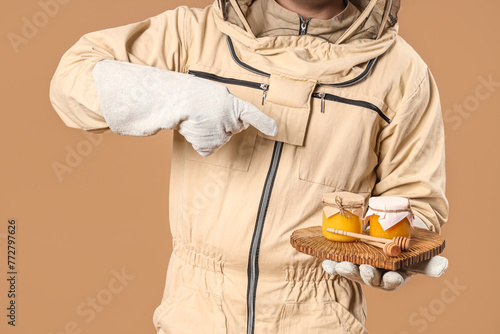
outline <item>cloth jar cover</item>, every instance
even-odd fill
[[[362,217],[364,210],[364,197],[360,195],[348,192],[336,192],[332,193],[327,193],[323,194],[323,203],[324,207],[323,209],[326,219],[336,214],[345,210],[350,212],[358,216],[358,217]]]
[[[411,204],[409,198],[395,197],[391,197],[373,197],[369,199],[369,207],[366,216],[376,215],[379,216],[379,222],[384,231],[390,228],[406,218],[410,221],[410,225],[413,229],[413,223],[414,217],[411,208]]]

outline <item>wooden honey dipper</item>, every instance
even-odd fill
[[[392,242],[399,246],[401,250],[405,251],[410,248],[411,241],[409,238],[398,236],[392,239],[388,239],[376,237],[345,231],[332,228],[325,229],[329,232],[342,235],[356,238],[364,240],[377,242],[385,244]]]
[[[389,256],[394,257],[400,255],[401,251],[401,248],[393,241],[392,240],[384,244],[379,242],[365,240],[359,239],[363,242],[374,246],[380,248],[382,248],[385,254]]]

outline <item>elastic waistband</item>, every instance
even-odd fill
[[[315,259],[306,264],[297,264],[297,266],[291,265],[279,268],[278,270],[273,270],[269,271],[265,268],[261,268],[260,273],[263,276],[274,277],[277,281],[296,282],[318,282],[333,279],[333,276],[325,272],[321,265],[322,260]],[[215,259],[214,257],[201,253],[176,239],[173,239],[173,253],[185,263],[189,264],[195,267],[208,271],[222,274],[224,270],[224,261]],[[232,268],[226,268],[234,274],[237,272],[229,270]],[[242,272],[241,275],[246,275],[246,272]]]
[[[191,264],[192,266],[200,268],[209,271],[219,273],[223,272],[223,260],[218,260],[210,256],[200,253],[195,250],[190,248],[176,239],[173,239],[173,253],[183,261],[183,262]]]
[[[309,283],[317,282],[321,282],[327,280],[332,280],[334,276],[325,272],[320,264],[316,267],[293,267],[285,268],[284,274],[285,276],[285,281],[290,282],[311,282]]]

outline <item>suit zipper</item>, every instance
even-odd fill
[[[335,87],[345,87],[353,85],[361,81],[366,78],[371,71],[378,58],[377,56],[369,61],[365,69],[359,76],[347,81],[339,83],[333,84],[325,84],[319,83],[319,85],[323,85]],[[231,38],[227,34],[226,38],[230,53],[232,58],[238,65],[247,70],[252,72],[263,76],[270,77],[270,74],[255,68],[241,61],[236,54]]]
[[[247,296],[247,334],[254,334],[255,326],[255,306],[257,285],[259,273],[258,259],[264,223],[274,182],[277,172],[283,146],[283,142],[276,141],[274,146],[272,158],[259,204],[257,218],[255,225],[250,248],[247,272],[248,277]],[[253,73],[266,77],[270,77],[270,74],[259,70],[241,61],[236,55],[231,38],[227,35],[227,41],[232,59],[241,67]],[[267,90],[269,89],[269,85],[263,84],[262,88],[263,92],[263,98],[262,102],[264,105]]]
[[[269,88],[269,85],[265,83],[261,83],[238,79],[222,77],[209,73],[200,71],[190,70],[189,69],[188,73],[196,76],[201,78],[226,84],[242,86],[251,88],[255,89],[259,89],[263,91],[262,98],[262,105],[264,105],[267,92]]]
[[[243,86],[255,89],[259,89],[263,91],[262,98],[262,105],[264,105],[266,96],[269,89],[269,85],[265,83],[261,83],[238,79],[222,77],[209,73],[200,71],[190,70],[187,72],[198,77],[218,82],[227,84]],[[392,122],[378,107],[366,101],[354,100],[341,97],[332,94],[328,94],[321,92],[313,94],[313,98],[321,98],[321,112],[324,113],[325,107],[324,100],[328,100],[341,103],[353,105],[370,109],[376,112],[388,123]]]
[[[276,176],[283,146],[283,142],[275,142],[272,158],[264,186],[258,210],[257,218],[251,243],[247,272],[248,276],[247,299],[247,334],[254,334],[255,328],[255,309],[256,293],[259,275],[259,265],[258,265],[260,245],[263,229],[274,181]],[[301,16],[301,27],[300,34],[305,34],[307,31],[307,26],[310,19],[304,22]],[[241,65],[255,73],[260,71],[241,62]],[[233,51],[233,59],[237,59]],[[230,49],[232,44],[231,42]]]
[[[255,316],[255,310],[256,292],[259,273],[258,261],[261,238],[270,198],[280,159],[283,146],[283,142],[276,141],[274,147],[271,161],[264,185],[263,191],[261,196],[253,235],[250,248],[247,272],[248,277],[247,296],[247,334],[254,334]],[[200,71],[190,70],[187,72],[201,78],[227,84],[238,85],[256,89],[260,89],[263,91],[262,104],[264,104],[269,85],[265,83],[260,83],[237,79],[221,77],[210,73]]]
[[[248,275],[247,300],[247,334],[254,334],[255,320],[255,308],[256,292],[259,272],[258,261],[258,257],[264,222],[268,207],[269,201],[281,154],[283,142],[275,142],[273,155],[261,198],[259,206],[257,219],[251,243],[247,273]],[[270,78],[270,74],[255,68],[241,61],[236,54],[231,38],[228,34],[226,38],[228,46],[232,59],[241,67],[255,74],[261,75]],[[375,63],[377,58],[370,60],[365,70],[357,77],[348,81],[336,84],[329,84],[329,86],[342,87],[352,85],[366,78]],[[307,34],[307,24],[305,31]],[[323,105],[326,94],[323,100]]]
[[[272,158],[260,200],[255,226],[250,248],[247,272],[248,277],[247,296],[247,334],[254,334],[255,316],[255,309],[256,293],[259,271],[258,262],[258,258],[262,233],[270,197],[274,183],[283,146],[283,142],[275,142]],[[198,77],[222,83],[243,86],[255,89],[263,89],[262,104],[264,104],[266,95],[269,85],[265,83],[260,83],[237,79],[221,77],[210,73],[199,71],[189,70],[188,73]]]
[[[352,105],[372,110],[376,112],[381,118],[389,124],[391,123],[391,120],[375,105],[371,103],[365,101],[349,99],[345,98],[335,95],[322,92],[313,93],[312,97],[316,98],[321,99],[321,112],[324,113],[325,105],[324,101],[327,100],[345,104]]]
[[[260,245],[265,220],[274,182],[277,172],[283,146],[283,142],[276,141],[274,146],[272,158],[271,162],[265,182],[258,210],[257,218],[251,243],[247,273],[248,275],[247,300],[247,334],[254,334],[255,318],[255,310],[256,292],[259,274],[259,265],[258,265]]]
[[[299,14],[300,23],[299,34],[300,35],[306,35],[307,33],[308,25],[312,18],[305,19]]]
[[[237,56],[234,49],[234,46],[230,37],[227,34],[226,38],[232,59],[240,66],[245,69],[256,74],[268,77],[270,77],[270,74],[257,69],[241,61]]]

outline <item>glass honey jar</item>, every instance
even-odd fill
[[[409,198],[395,197],[373,197],[369,199],[369,207],[365,218],[365,222],[370,221],[370,235],[373,236],[383,238],[392,239],[397,236],[400,236],[410,238],[413,227],[413,223],[414,217],[411,208],[411,204]]]
[[[323,194],[323,213],[322,232],[323,236],[329,240],[343,242],[349,242],[354,241],[357,239],[329,232],[325,229],[332,228],[357,233],[362,233],[362,218],[364,210],[364,206],[365,200],[363,196],[357,194],[346,192],[335,192],[333,193],[327,193]]]

